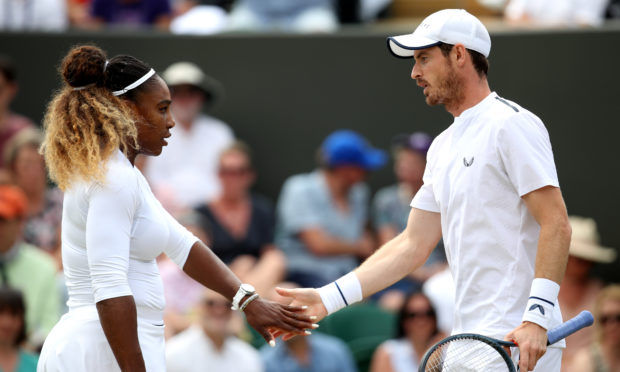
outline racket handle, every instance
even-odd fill
[[[589,326],[593,324],[594,319],[592,315],[589,311],[584,310],[580,314],[548,332],[548,343],[549,345],[553,344],[558,341],[583,328]]]

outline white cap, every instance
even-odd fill
[[[424,49],[443,43],[450,44],[462,44],[467,48],[480,53],[488,58],[491,47],[491,42],[489,34],[484,25],[474,16],[462,9],[446,9],[434,13],[425,18],[412,34],[388,37],[388,45],[391,52],[396,56],[402,58],[413,58],[413,50]]]

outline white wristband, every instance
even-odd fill
[[[548,330],[552,317],[560,286],[552,280],[541,278],[535,278],[532,284],[530,295],[522,320],[535,323]]]
[[[319,294],[325,307],[330,314],[356,302],[362,301],[362,292],[361,285],[356,275],[352,271],[337,280],[318,289]]]

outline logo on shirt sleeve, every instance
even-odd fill
[[[463,161],[465,167],[469,167],[473,164],[474,160],[474,159],[473,155],[469,161],[464,156]]]

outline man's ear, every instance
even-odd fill
[[[452,50],[452,55],[453,61],[457,66],[461,67],[465,65],[465,63],[469,57],[469,54],[467,50],[464,45],[459,43],[460,44],[455,44]]]

